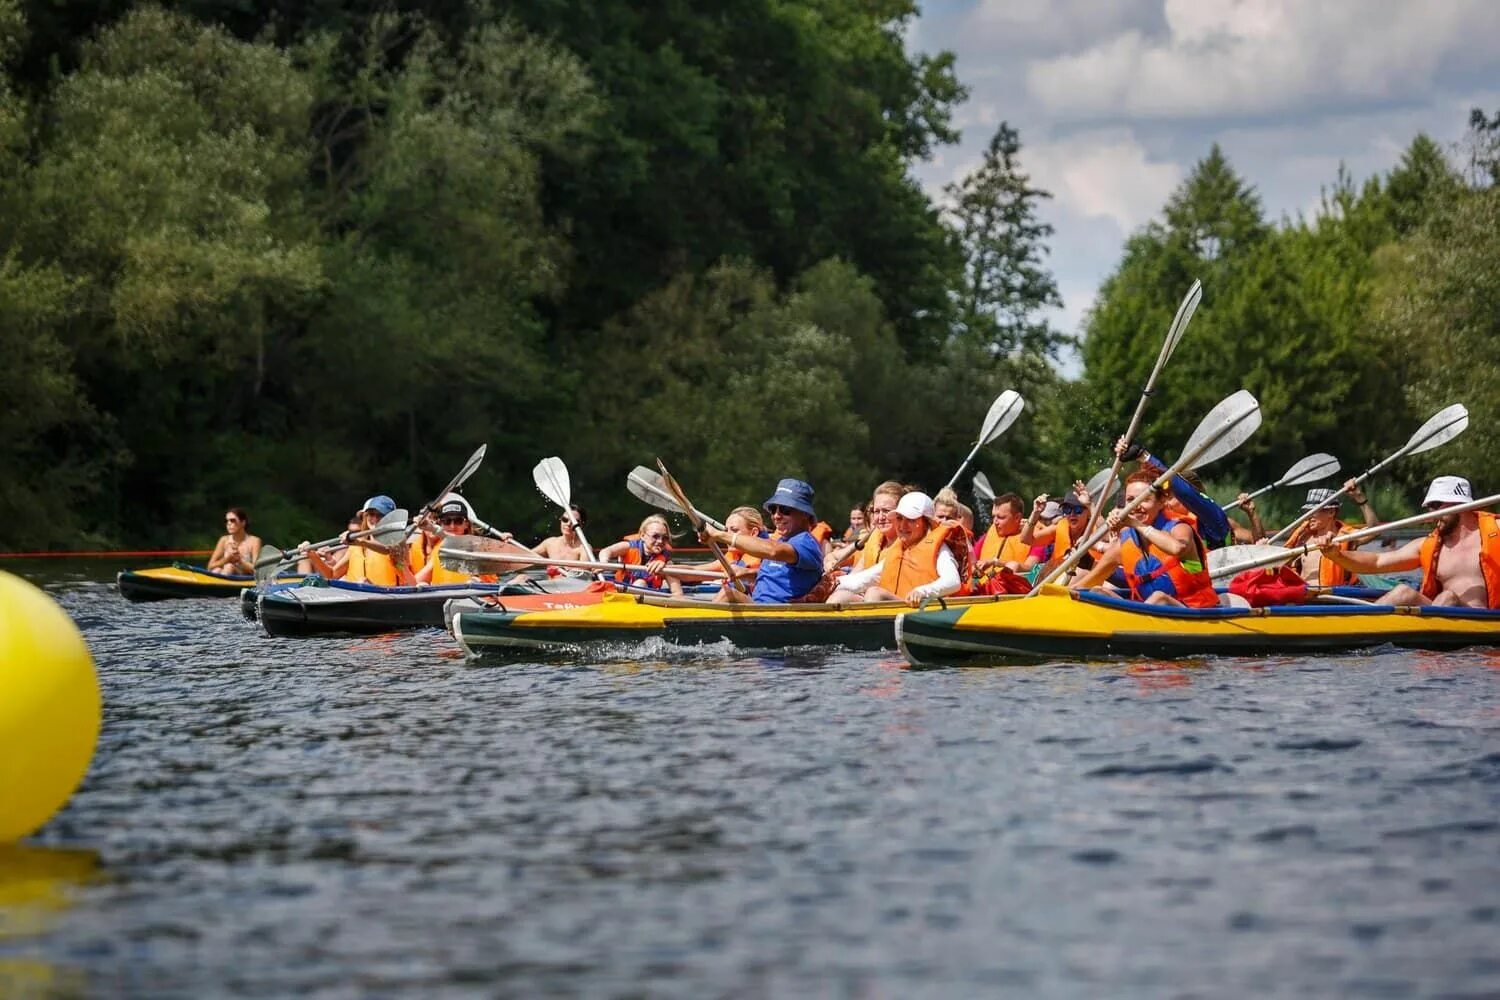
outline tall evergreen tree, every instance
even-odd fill
[[[951,203],[946,216],[964,256],[963,284],[959,292],[958,322],[965,338],[1005,355],[1022,351],[1055,359],[1069,339],[1057,332],[1041,314],[1042,309],[1062,306],[1056,282],[1044,263],[1053,227],[1038,218],[1038,205],[1051,194],[1030,184],[1030,178],[1021,171],[1019,160],[1021,146],[1018,131],[1003,121],[990,141],[981,164],[959,183],[947,185],[945,193]]]

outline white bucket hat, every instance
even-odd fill
[[[935,519],[935,508],[934,501],[925,493],[918,491],[913,491],[903,495],[898,502],[895,513],[900,516],[913,520],[919,518]]]
[[[1455,476],[1440,476],[1433,480],[1423,502],[1424,508],[1436,503],[1449,504],[1462,504],[1474,500],[1470,483],[1466,478]]]

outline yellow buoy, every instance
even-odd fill
[[[40,589],[17,577],[0,571],[0,845],[33,834],[62,807],[83,778],[93,754],[101,726],[101,699],[92,657],[78,629],[61,607]]]

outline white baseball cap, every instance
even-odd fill
[[[1466,478],[1455,476],[1440,476],[1433,480],[1423,502],[1424,508],[1436,503],[1449,504],[1462,504],[1474,500],[1470,483]]]
[[[913,491],[903,495],[897,503],[895,514],[913,520],[919,518],[935,519],[935,505],[931,497],[921,491]]]

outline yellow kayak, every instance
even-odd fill
[[[184,598],[236,596],[256,582],[253,576],[225,576],[213,573],[202,567],[174,564],[171,566],[122,571],[117,576],[117,586],[122,597],[137,602]]]
[[[1460,608],[1385,607],[1366,603],[1322,603],[1243,609],[1200,609],[1156,607],[1116,597],[1049,586],[1035,597],[1001,599],[979,604],[918,612],[901,617],[893,624],[898,645],[910,663],[923,666],[982,665],[1041,659],[1171,658],[1210,655],[1273,655],[1342,652],[1385,645],[1440,650],[1500,643],[1500,611]]]

